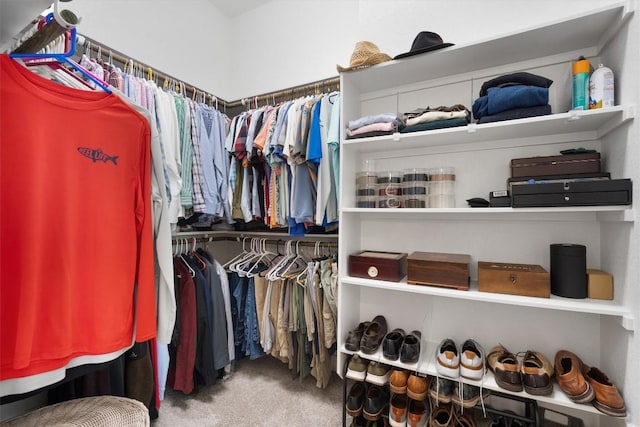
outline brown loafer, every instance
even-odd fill
[[[523,390],[522,378],[521,378],[518,361],[515,355],[510,352],[500,344],[492,348],[487,357],[487,364],[489,368],[494,374],[496,382],[500,387],[513,392],[519,392]]]
[[[528,350],[525,355],[521,365],[522,380],[526,392],[533,395],[548,395],[552,393],[553,389],[553,384],[551,380],[554,373],[554,369],[550,362],[542,353],[534,351]]]
[[[365,330],[362,337],[360,345],[360,350],[366,354],[374,354],[380,345],[382,340],[387,333],[387,323],[385,317],[381,315],[377,315],[372,321]]]
[[[360,351],[360,343],[366,327],[371,323],[367,321],[367,322],[360,322],[356,328],[348,332],[348,336],[347,336],[345,344],[345,348],[350,351]]]
[[[593,406],[601,412],[608,415],[618,417],[626,417],[626,408],[624,402],[615,385],[611,383],[606,375],[597,368],[592,367],[588,368],[585,367],[584,375],[588,383],[589,382],[595,393],[595,398],[592,402]]]
[[[594,391],[590,384],[585,379],[582,373],[583,368],[583,364],[580,358],[572,352],[565,350],[561,350],[556,353],[554,362],[556,378],[558,384],[564,393],[573,401],[577,403],[589,403],[594,399],[595,395]]]

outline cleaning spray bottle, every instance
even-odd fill
[[[611,69],[600,63],[598,67],[591,75],[589,89],[589,109],[605,108],[614,106],[614,75]]]
[[[589,61],[582,56],[580,56],[573,64],[573,89],[572,110],[587,110],[589,107],[589,83],[590,65]]]

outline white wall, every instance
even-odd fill
[[[356,42],[364,39],[376,43],[382,51],[392,56],[408,51],[415,36],[421,31],[433,31],[441,35],[446,42],[465,44],[559,19],[617,1],[615,0],[428,0],[273,0],[232,18],[225,15],[209,0],[75,0],[65,5],[82,17],[80,32],[134,58],[227,100],[234,100],[338,75],[335,64],[347,65]],[[0,0],[3,28],[6,16],[15,16],[43,0]],[[39,11],[34,11],[16,29],[22,28]]]
[[[13,42],[13,37],[19,33],[35,18],[50,5],[51,0],[0,0],[0,47],[1,51],[8,50],[11,46]]]
[[[392,56],[408,51],[416,35],[421,31],[435,31],[447,42],[465,44],[559,19],[613,2],[604,0],[482,0],[275,0],[234,18],[232,74],[234,78],[228,82],[234,99],[262,93],[337,75],[336,63],[347,66],[356,41],[368,40],[377,44],[382,51]]]
[[[79,32],[108,46],[199,88],[225,99],[233,98],[234,94],[228,88],[229,75],[230,41],[233,31],[232,22],[207,0],[108,0],[74,0],[69,5],[83,19],[78,27]]]

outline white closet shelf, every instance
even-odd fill
[[[481,124],[470,124],[466,126],[408,133],[396,133],[392,135],[366,138],[349,139],[343,140],[342,149],[353,150],[357,153],[387,153],[402,150],[466,144],[477,144],[480,149],[536,145],[556,142],[560,143],[575,140],[597,140],[634,117],[634,108],[630,104],[603,109],[573,111],[536,117]]]
[[[520,392],[513,392],[502,388],[496,383],[495,378],[492,372],[488,370],[482,380],[472,380],[461,377],[459,378],[461,382],[479,387],[481,384],[484,389],[494,390],[507,394],[535,400],[541,402],[574,409],[585,412],[602,415],[601,413],[590,404],[577,404],[570,400],[555,382],[553,392],[548,396],[538,396],[529,394],[524,391]],[[350,351],[344,347],[340,350],[346,354],[358,354],[362,359],[375,361],[412,372],[417,372],[433,376],[437,375],[435,360],[435,354],[438,343],[432,342],[427,342],[423,339],[421,343],[421,353],[419,361],[414,364],[409,364],[403,363],[398,360],[394,361],[384,357],[380,348],[373,354],[369,355],[360,351],[356,352]],[[553,357],[553,355],[545,355],[548,357]],[[424,337],[426,332],[422,331]],[[528,349],[517,349],[523,351]],[[484,350],[488,352],[489,348]],[[455,382],[459,379],[453,379]]]
[[[344,214],[353,214],[369,218],[385,218],[390,216],[397,219],[417,217],[423,220],[445,220],[450,221],[461,220],[498,220],[539,221],[596,221],[619,222],[634,222],[634,212],[631,206],[625,205],[623,206],[590,206],[531,208],[403,208],[394,209],[374,208],[341,208]]]
[[[578,51],[585,56],[595,56],[606,43],[633,13],[626,1],[602,7],[595,11],[514,32],[498,37],[465,44],[459,44],[445,49],[433,51],[427,55],[418,55],[409,59],[393,60],[367,69],[342,74],[345,83],[354,85],[362,93],[370,92],[448,76],[453,69],[458,74],[555,55],[561,52],[574,53]],[[366,72],[366,79],[360,76]],[[452,43],[456,40],[444,40]]]
[[[478,291],[477,282],[471,281],[470,290],[466,291],[433,286],[413,285],[407,283],[406,277],[400,282],[393,282],[346,276],[341,278],[342,284],[396,291],[450,298],[528,307],[535,308],[606,315],[620,318],[622,324],[628,324],[633,325],[633,316],[628,308],[615,301],[588,299],[575,299],[560,297],[553,295],[549,298],[530,297]]]

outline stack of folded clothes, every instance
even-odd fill
[[[442,106],[435,108],[419,108],[404,114],[404,123],[405,127],[399,132],[406,133],[430,130],[450,127],[465,126],[470,122],[470,113],[464,105],[458,104],[451,106]]]
[[[347,139],[363,138],[368,137],[388,135],[397,132],[402,125],[396,114],[390,113],[383,113],[381,114],[366,116],[360,118],[349,122],[347,129]]]
[[[525,72],[518,72],[497,77],[486,82],[482,85],[479,98],[475,100],[472,109],[473,115],[478,123],[485,123],[551,114],[551,107],[548,102],[549,98],[548,91],[553,81],[544,77]]]

